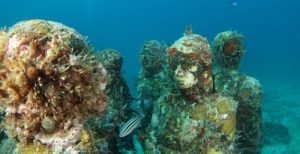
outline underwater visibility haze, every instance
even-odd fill
[[[31,0],[7,0],[1,2],[0,19],[0,109],[1,116],[0,154],[18,153],[16,154],[73,153],[187,153],[220,154],[240,153],[245,154],[300,154],[300,41],[300,0],[190,0],[186,1],[174,0],[108,0],[53,0],[49,1]]]

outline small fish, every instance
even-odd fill
[[[231,0],[233,1],[230,1],[230,5],[234,7],[240,6],[239,5],[239,1],[235,0]]]
[[[144,114],[139,114],[139,115],[131,119],[124,124],[120,130],[119,137],[124,137],[130,134],[133,130],[137,128],[142,120],[145,116]]]

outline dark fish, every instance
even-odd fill
[[[124,137],[128,135],[135,129],[138,127],[144,117],[144,114],[139,114],[139,115],[131,119],[124,124],[120,130],[119,137]]]

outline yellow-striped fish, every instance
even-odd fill
[[[131,119],[124,124],[120,130],[119,137],[124,137],[130,134],[133,130],[137,128],[144,117],[145,115],[143,114],[139,114],[139,115]]]

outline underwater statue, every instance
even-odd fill
[[[214,67],[214,80],[215,90],[219,93],[231,96],[234,100],[238,102],[237,117],[237,130],[240,136],[237,141],[237,146],[238,152],[245,154],[256,154],[260,153],[262,141],[262,97],[263,94],[261,86],[258,80],[243,74],[239,72],[240,62],[245,50],[242,43],[244,37],[240,34],[236,32],[232,31],[226,31],[217,35],[214,40],[214,60],[217,67]]]
[[[129,142],[124,143],[120,141],[119,133],[118,133],[117,129],[121,126],[122,122],[126,120],[130,116],[130,112],[128,109],[129,103],[134,99],[131,95],[128,87],[122,75],[122,71],[123,58],[119,52],[113,49],[106,49],[95,53],[97,61],[101,62],[103,66],[107,71],[107,83],[105,91],[108,97],[108,105],[106,114],[100,117],[91,118],[87,121],[86,126],[95,133],[95,143],[97,147],[98,153],[118,153],[120,148],[120,147]]]
[[[158,99],[154,101],[151,122],[142,135],[142,144],[146,153],[217,153],[221,154],[234,153],[236,149],[235,142],[237,136],[235,128],[236,124],[236,116],[237,102],[229,98],[213,92],[212,59],[211,49],[206,38],[199,35],[187,33],[175,42],[172,46],[167,49],[167,53],[169,77],[172,80],[166,81],[173,87],[164,91]]]
[[[163,82],[163,80],[167,81],[165,76],[166,56],[165,50],[166,46],[155,40],[151,40],[144,43],[140,53],[140,57],[141,69],[136,83],[138,96],[139,99],[132,102],[127,108],[127,115],[129,115],[123,123],[122,121],[119,131],[119,135],[121,139],[121,145],[119,149],[121,153],[127,153],[135,151],[141,152],[143,151],[140,142],[138,134],[147,126],[151,119],[153,102],[160,97],[161,93],[163,93],[163,88],[167,88],[168,82]]]
[[[149,105],[151,105],[153,101],[157,100],[168,86],[169,85],[166,76],[167,78],[166,72],[167,74],[166,67],[167,61],[165,52],[166,46],[159,42],[155,40],[151,40],[144,43],[143,47],[141,50],[140,54],[140,58],[141,70],[140,70],[136,85],[137,87],[138,96],[141,100],[140,104],[141,106],[146,105],[150,103]]]
[[[89,118],[93,116],[100,116],[105,113],[107,106],[107,98],[104,91],[106,86],[106,75],[107,73],[102,64],[96,61],[92,49],[88,45],[83,37],[74,30],[59,23],[55,22],[40,20],[31,20],[17,23],[7,31],[0,32],[0,104],[1,108],[6,114],[3,124],[8,136],[16,142],[17,147],[16,152],[21,154],[44,153],[88,153],[94,151],[95,147],[93,141],[93,133],[84,127],[84,122]]]

